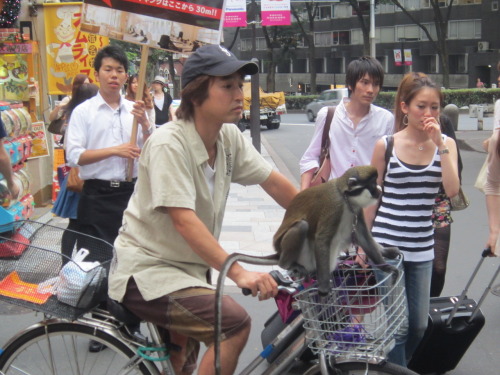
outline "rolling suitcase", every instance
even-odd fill
[[[467,298],[466,294],[479,269],[490,250],[486,249],[461,295],[457,297],[441,297],[431,298],[428,326],[423,338],[408,364],[408,368],[420,374],[429,374],[433,373],[442,374],[455,368],[469,347],[484,325],[485,319],[481,311],[480,307],[497,276],[500,270],[500,265],[493,276],[480,299],[477,303],[472,299]]]

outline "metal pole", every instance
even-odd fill
[[[252,143],[258,152],[261,153],[260,122],[260,108],[259,85],[259,73],[251,76],[251,96],[250,119],[250,128]],[[252,60],[258,63],[258,61],[255,56],[256,56],[256,28],[255,21],[252,21]]]
[[[376,58],[376,52],[375,31],[375,0],[370,0],[370,32],[369,36],[370,42],[370,56],[374,58]]]

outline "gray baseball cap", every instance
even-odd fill
[[[258,65],[251,61],[246,61],[238,60],[235,55],[222,46],[218,45],[206,45],[197,49],[185,62],[181,78],[182,88],[185,88],[189,82],[201,75],[218,76],[218,77],[227,76],[239,71],[246,75],[252,75],[258,73]]]

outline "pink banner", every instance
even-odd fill
[[[273,26],[286,25],[290,25],[291,23],[290,11],[262,11],[261,13],[262,21],[262,25],[265,26]]]
[[[225,4],[224,13],[224,20],[223,27],[247,27],[246,14],[246,0],[226,0]]]
[[[261,5],[261,17],[263,26],[270,26],[289,25],[291,24],[290,7],[290,0],[262,0]]]
[[[402,66],[402,53],[401,49],[394,49],[394,55],[395,65],[398,66]]]
[[[223,27],[245,27],[247,26],[246,17],[246,12],[231,12],[229,13],[225,13]]]

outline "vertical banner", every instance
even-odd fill
[[[247,27],[246,16],[246,0],[226,0],[225,4],[224,15],[224,20],[223,27]]]
[[[402,66],[402,53],[401,49],[395,49],[393,50],[394,54],[394,58],[395,64],[397,66]]]
[[[411,49],[404,49],[404,65],[410,66],[411,64],[412,66],[412,54]]]
[[[50,95],[59,95],[71,93],[72,83],[75,76],[80,73],[88,75],[92,82],[94,78],[93,66],[93,59],[99,49],[109,43],[108,38],[80,31],[81,3],[62,3],[44,4],[44,5],[44,21],[46,42],[48,87]]]
[[[290,7],[290,0],[261,0],[261,17],[263,26],[270,26],[289,25],[291,24]]]
[[[194,0],[188,1],[170,0],[84,0],[81,30],[149,47],[165,49],[175,53],[191,53],[204,44],[220,44],[224,0]]]

